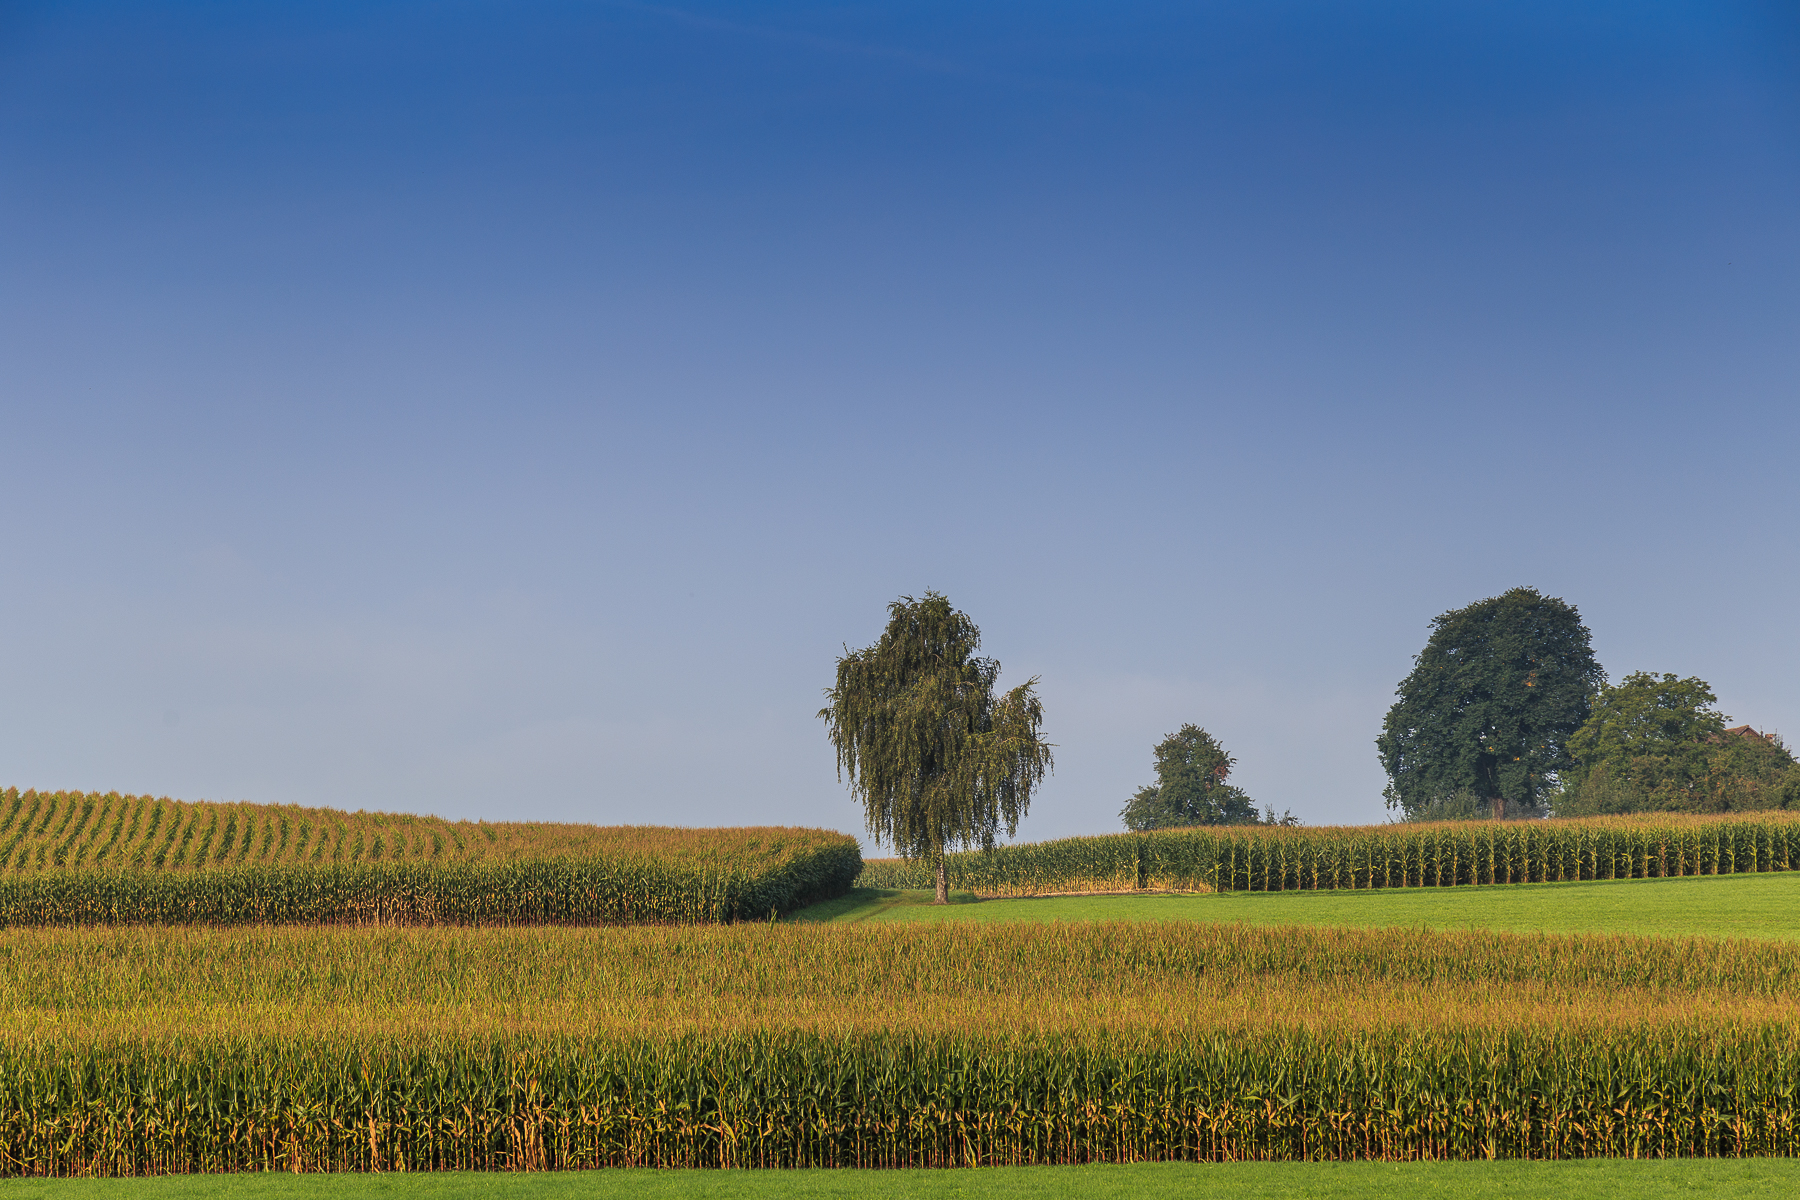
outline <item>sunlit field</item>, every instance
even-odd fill
[[[961,1166],[1173,1159],[1423,1159],[1750,1156],[1791,1152],[1793,1076],[1800,1072],[1800,947],[1780,937],[1734,939],[1131,920],[1114,922],[1003,919],[593,928],[153,928],[11,930],[0,959],[0,1113],[10,1150],[28,1171],[70,1174],[308,1171],[526,1170],[637,1165],[734,1167]],[[1683,888],[1695,904],[1785,875],[1564,886],[1567,895]],[[1501,887],[1343,894],[1372,904],[1451,896],[1501,898]],[[937,914],[1016,913],[1054,902],[994,901],[936,909]],[[1097,911],[1189,901],[1130,897],[1084,901]],[[1247,896],[1266,905],[1324,897]]]
[[[1087,1200],[1391,1200],[1396,1196],[1426,1200],[1558,1200],[1585,1194],[1620,1200],[1710,1196],[1747,1200],[1782,1200],[1800,1190],[1800,1161],[1789,1159],[1448,1163],[1250,1163],[1004,1168],[946,1171],[671,1171],[625,1170],[536,1174],[477,1174],[321,1176],[211,1176],[116,1180],[0,1180],[0,1200],[465,1200],[972,1200]]]
[[[868,889],[794,913],[791,920],[847,922],[938,921],[1190,921],[1268,926],[1315,925],[1375,928],[1487,929],[1518,932],[1619,933],[1682,937],[1800,938],[1800,871],[1751,874],[1468,887],[1225,893],[1201,895],[1088,896],[977,901],[968,893],[955,894],[951,906],[933,906],[930,892]]]
[[[723,1196],[1336,1195],[1548,1196],[1587,1186],[1610,1195],[1785,1194],[1795,1186],[1792,1081],[1800,1072],[1800,872],[1765,872],[1577,882],[994,899],[931,906],[927,892],[862,888],[776,921],[635,926],[272,925],[13,928],[0,937],[0,1133],[22,1174],[161,1176],[133,1182],[7,1182],[4,1195],[266,1195]]]

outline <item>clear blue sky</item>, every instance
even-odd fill
[[[1787,3],[638,4],[584,3],[0,4],[0,784],[597,822],[861,824],[814,715],[841,648],[873,642],[896,595],[940,589],[978,622],[1009,683],[1039,675],[1059,764],[1020,835],[1109,831],[1164,733],[1193,720],[1222,738],[1251,796],[1317,823],[1382,818],[1375,733],[1435,614],[1525,583],[1578,605],[1606,669],[1701,675],[1734,718],[1799,736],[1800,21]]]

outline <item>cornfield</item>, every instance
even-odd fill
[[[23,1176],[253,1170],[551,1169],[610,1166],[931,1166],[1185,1159],[1367,1159],[1790,1154],[1799,1152],[1800,948],[1781,943],[1229,927],[1068,924],[1047,926],[726,927],[463,929],[157,928],[13,931],[0,958],[0,1171]]]
[[[0,1175],[121,1175],[176,1172],[580,1168],[610,1166],[905,1166],[1241,1159],[1369,1159],[1800,1154],[1800,944],[1754,941],[1135,923],[770,925],[760,918],[862,881],[907,882],[905,864],[864,868],[853,839],[818,830],[682,830],[452,823],[404,816],[9,791],[0,795],[0,974]],[[956,886],[982,891],[1405,887],[1793,869],[1800,825],[1779,814],[1308,830],[1222,829],[1069,840],[953,858]]]
[[[20,791],[0,790],[0,873],[74,868],[184,870],[246,865],[341,866],[404,862],[487,862],[520,859],[595,859],[621,856],[714,861],[775,853],[788,841],[820,837],[820,831],[776,828],[710,829],[519,822],[454,822],[435,817],[246,803],[188,802],[117,794]]]
[[[1451,886],[1723,874],[1800,868],[1800,814],[1760,812],[1754,814],[1709,816],[1665,814],[1537,821],[1487,821],[1352,827],[1284,828],[1229,826],[1108,835],[997,847],[994,851],[953,854],[947,857],[950,887],[985,895],[1025,895],[1080,891],[1153,890],[1190,891],[1263,891]],[[862,887],[923,888],[934,885],[924,862],[869,860],[857,882]]]
[[[1146,922],[956,923],[941,924],[769,925],[535,928],[194,926],[12,929],[0,941],[0,1040],[31,1031],[35,1013],[62,1028],[90,1019],[146,1027],[150,1010],[166,1007],[194,1031],[216,1029],[220,1019],[256,1021],[258,1012],[297,1009],[366,1021],[391,1013],[453,1013],[453,1029],[560,1013],[547,1028],[563,1032],[646,1026],[736,1027],[751,1002],[770,1005],[755,1021],[793,1026],[800,1005],[834,1028],[859,1023],[875,1029],[932,1020],[943,1004],[971,1004],[980,1028],[1063,1028],[1070,1003],[1091,1004],[1074,1024],[1192,1023],[1204,997],[1233,997],[1233,1005],[1306,987],[1445,988],[1472,1018],[1519,999],[1516,989],[1562,990],[1596,1013],[1595,996],[1686,1010],[1698,998],[1736,1005],[1755,999],[1790,1008],[1800,1000],[1800,943],[1772,940],[1525,935],[1480,931],[1282,927]],[[1269,1010],[1285,1021],[1382,1023],[1411,1018],[1390,1007],[1328,1004],[1315,1014],[1281,1000]],[[951,1025],[964,1028],[974,1018],[957,1008]],[[1538,1014],[1522,1012],[1505,1019],[1531,1023]],[[1653,1010],[1629,1008],[1633,1020]]]
[[[276,806],[195,803],[108,794],[18,792],[0,792],[0,926],[153,923],[322,923],[585,924],[703,922],[761,919],[846,890],[861,866],[855,839],[829,831],[780,828],[692,829],[446,821],[434,818]]]
[[[220,1171],[571,1169],[606,1167],[907,1167],[1186,1160],[1788,1155],[1795,1152],[1793,1080],[1800,1067],[1800,1041],[1791,1025],[1710,1031],[1673,1028],[1594,1032],[1463,1029],[1408,1033],[1219,1033],[1174,1039],[1098,1033],[1036,1039],[914,1034],[731,1034],[715,1038],[418,1040],[198,1039],[167,1047],[141,1042],[96,1047],[76,1058],[60,1047],[6,1047],[0,1054],[0,1170],[23,1175],[123,1175]]]

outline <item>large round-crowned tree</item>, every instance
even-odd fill
[[[1540,805],[1556,774],[1576,765],[1566,743],[1589,717],[1591,698],[1605,680],[1576,607],[1528,588],[1519,588],[1441,615],[1433,620],[1433,631],[1412,672],[1401,683],[1376,744],[1390,781],[1387,802],[1413,814],[1457,792],[1470,792],[1490,804],[1496,817],[1504,815],[1507,801],[1527,808]]]
[[[973,654],[979,645],[979,629],[940,594],[928,591],[919,601],[907,595],[891,603],[888,627],[876,644],[838,659],[836,684],[825,693],[831,703],[817,714],[826,721],[841,773],[864,804],[868,831],[909,859],[921,859],[935,868],[937,903],[949,900],[944,855],[953,846],[991,850],[1002,826],[1010,837],[1027,811],[1032,792],[1052,766],[1051,747],[1038,736],[1044,715],[1033,679],[996,697],[999,662]]]

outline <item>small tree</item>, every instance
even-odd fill
[[[1530,588],[1515,588],[1501,595],[1440,615],[1411,673],[1401,683],[1376,744],[1390,781],[1385,798],[1409,814],[1467,789],[1489,804],[1496,818],[1505,815],[1509,801],[1516,809],[1538,811],[1557,774],[1575,766],[1566,742],[1589,717],[1591,697],[1605,678],[1575,607]]]
[[[1157,783],[1140,788],[1119,813],[1127,829],[1138,831],[1201,825],[1258,823],[1257,807],[1243,791],[1225,782],[1235,761],[1209,733],[1189,722],[1154,747]]]
[[[928,591],[920,601],[905,595],[891,604],[888,627],[874,647],[847,652],[838,660],[836,684],[825,693],[830,703],[819,712],[836,752],[839,771],[863,802],[868,831],[909,859],[922,859],[935,868],[937,904],[949,901],[944,855],[952,845],[991,850],[1002,825],[1010,837],[1027,811],[1032,792],[1052,767],[1051,747],[1038,737],[1044,714],[1032,680],[995,697],[1000,663],[973,655],[979,644],[979,629],[939,593]]]

